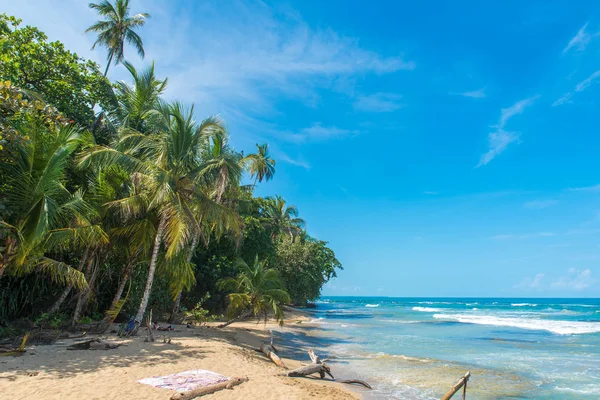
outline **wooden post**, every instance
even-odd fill
[[[464,387],[463,392],[463,399],[467,398],[466,397],[466,391],[467,381],[469,380],[470,376],[470,372],[468,372],[442,397],[442,400],[448,400],[452,398],[456,392],[457,392],[463,387]]]

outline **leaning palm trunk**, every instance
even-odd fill
[[[166,223],[165,218],[161,217],[158,229],[156,233],[154,246],[149,267],[148,276],[145,288],[141,302],[135,320],[136,326],[136,330],[142,322],[142,320],[146,310],[148,304],[152,286],[158,257],[158,253],[162,242],[162,239]]]
[[[248,317],[252,315],[253,313],[253,311],[252,310],[249,310],[242,312],[240,315],[230,320],[225,323],[218,326],[218,328],[222,328],[226,327],[235,322],[239,321]]]
[[[175,319],[179,312],[182,295],[183,291],[181,289],[177,294],[172,311],[167,322],[172,323]],[[198,240],[198,235],[194,235],[191,245],[190,251],[187,258],[187,263],[189,264],[193,256]]]
[[[74,286],[70,283],[63,291],[59,297],[55,302],[50,308],[47,313],[51,315],[57,312],[60,308],[68,296]],[[90,249],[86,248],[85,252],[83,254],[79,264],[78,270],[81,271],[84,265],[87,260]]]
[[[114,310],[121,298],[126,284],[133,270],[134,263],[132,258],[123,272],[122,277],[110,307],[109,310]]]
[[[92,275],[92,267],[94,266],[95,256],[96,256],[92,250],[92,255],[89,257],[84,275],[88,282],[88,286],[81,292],[79,294],[74,312],[73,317],[71,324],[72,328],[76,326],[78,320],[80,319],[82,310],[84,305],[86,305],[94,283],[97,270],[94,270]]]
[[[47,313],[51,315],[57,312],[60,308],[68,296],[74,286],[70,283],[63,291],[59,297],[55,302],[50,308]]]

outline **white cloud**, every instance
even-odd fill
[[[300,159],[294,159],[285,153],[280,151],[278,151],[274,152],[277,161],[280,161],[309,170],[311,168],[310,164]]]
[[[571,191],[590,192],[600,192],[600,184],[584,187],[569,188],[568,190]]]
[[[356,110],[370,112],[392,112],[404,107],[406,106],[400,102],[402,96],[394,93],[376,93],[369,95],[361,95],[357,97],[354,103],[354,107]]]
[[[578,291],[581,291],[590,287],[596,283],[596,279],[592,278],[592,271],[589,269],[579,270],[571,267],[568,271],[568,276],[560,277],[552,282],[551,287],[555,289],[566,289]]]
[[[504,234],[492,236],[491,239],[497,240],[516,239],[527,239],[538,238],[551,237],[556,236],[556,234],[552,232],[547,232],[543,231],[545,232],[539,232],[527,234]]]
[[[280,135],[281,139],[298,144],[306,142],[310,140],[325,140],[343,137],[351,135],[355,135],[360,133],[360,131],[341,128],[334,126],[323,126],[320,122],[316,122],[309,127],[301,129],[298,133],[289,133]]]
[[[519,284],[513,286],[516,288],[525,289],[531,289],[542,290],[543,288],[543,282],[545,275],[544,273],[537,273],[534,278],[527,277],[522,280]]]
[[[473,98],[478,99],[487,97],[487,95],[485,91],[485,87],[477,90],[464,92],[453,92],[449,94],[453,95],[457,95],[465,97]]]
[[[558,200],[535,200],[533,201],[526,202],[522,205],[526,208],[531,209],[544,209],[554,205],[558,204]]]
[[[551,106],[559,106],[570,102],[575,93],[581,92],[585,90],[593,84],[594,84],[596,80],[600,77],[600,69],[592,74],[587,78],[577,84],[573,90],[573,91],[567,93],[555,101]]]
[[[593,37],[598,35],[598,33],[592,34],[587,33],[586,30],[588,23],[586,23],[577,33],[570,41],[566,47],[563,51],[563,54],[574,48],[578,51],[583,51],[587,46]]]
[[[489,133],[488,136],[489,150],[481,156],[479,163],[476,167],[480,167],[486,165],[494,158],[505,150],[508,146],[510,144],[518,140],[520,136],[518,133],[506,131],[504,128],[508,121],[513,117],[520,114],[540,96],[534,96],[529,98],[522,100],[507,108],[502,109],[500,118],[498,124],[494,126],[495,130]]]

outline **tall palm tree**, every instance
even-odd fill
[[[264,206],[262,210],[263,218],[268,226],[272,229],[274,237],[283,232],[288,233],[292,239],[301,232],[305,225],[305,221],[301,218],[298,217],[299,214],[296,206],[287,206],[286,201],[280,196],[276,196],[274,197],[267,197]]]
[[[85,154],[80,161],[81,166],[94,164],[105,165],[119,164],[127,170],[138,175],[145,189],[143,192],[112,202],[111,206],[117,207],[127,214],[138,214],[142,204],[147,204],[148,210],[155,213],[157,220],[157,227],[150,261],[147,281],[136,317],[136,322],[141,323],[147,307],[161,247],[164,246],[164,260],[175,260],[190,244],[198,222],[197,217],[199,210],[207,223],[222,226],[239,234],[241,229],[237,214],[215,202],[203,189],[200,165],[202,161],[199,157],[206,130],[222,129],[218,120],[210,119],[198,125],[193,119],[193,108],[187,109],[177,103],[170,105],[162,104],[159,111],[163,120],[155,133],[148,135],[130,130],[123,131],[115,148],[111,148],[98,146]]]
[[[229,290],[233,292],[229,294],[229,314],[237,317],[220,326],[224,327],[242,318],[252,315],[260,319],[262,317],[266,323],[269,310],[273,312],[275,318],[282,326],[284,315],[281,305],[290,302],[290,297],[280,276],[278,270],[274,269],[268,269],[265,261],[260,261],[257,256],[252,267],[248,266],[243,260],[238,260],[238,268],[241,270],[237,277],[220,280],[217,285],[220,290]]]
[[[130,17],[129,0],[115,0],[114,4],[107,0],[103,0],[98,3],[90,3],[89,7],[97,11],[102,20],[98,21],[87,29],[86,32],[93,32],[98,34],[97,39],[91,48],[93,49],[97,46],[105,47],[108,51],[107,58],[107,65],[104,74],[105,77],[112,62],[117,64],[123,61],[124,57],[124,47],[126,42],[134,46],[140,56],[144,59],[145,53],[142,39],[135,31],[137,28],[142,27],[150,16],[148,13],[140,13]]]
[[[257,152],[249,155],[244,158],[246,164],[249,172],[254,179],[253,189],[255,187],[257,182],[268,181],[274,177],[276,161],[270,157],[267,144],[260,145],[256,144]]]

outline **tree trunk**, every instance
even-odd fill
[[[107,65],[104,73],[104,77],[108,76],[107,75],[107,73],[112,62],[113,57],[113,53],[111,53],[109,57]]]
[[[246,310],[248,311],[245,311],[237,317],[234,318],[230,320],[225,323],[218,326],[218,328],[224,328],[235,322],[236,322],[250,316],[252,313],[252,311],[250,310]]]
[[[179,312],[182,295],[182,291],[180,290],[176,297],[172,311],[168,319],[167,323],[173,323],[176,317]],[[198,235],[194,235],[191,245],[190,251],[187,258],[187,263],[190,263],[194,253],[198,240]]]
[[[162,238],[164,231],[166,222],[163,216],[159,224],[158,229],[156,233],[154,246],[149,268],[147,281],[143,295],[135,320],[137,327],[142,323],[145,312],[148,304],[152,286],[155,272],[158,255],[159,250],[162,242]]]
[[[81,311],[83,307],[86,303],[93,283],[90,277],[95,258],[94,250],[91,255],[88,259],[86,269],[84,273],[85,278],[88,282],[88,286],[81,292],[79,293],[71,324],[74,328],[81,315]]]
[[[126,284],[128,279],[129,279],[133,269],[135,259],[132,255],[129,262],[122,275],[122,277],[110,307],[109,310],[114,310],[117,304],[120,300]]]
[[[73,287],[72,283],[64,289],[62,293],[52,306],[50,308],[47,313],[51,315],[57,312],[71,291]]]
[[[47,313],[50,315],[56,313],[60,308],[73,288],[72,283],[65,288],[60,296],[50,308]],[[89,252],[89,248],[86,248],[80,260],[78,269],[79,271],[83,270],[84,265],[87,260]]]
[[[259,350],[263,353],[270,359],[279,367],[285,369],[287,369],[287,367],[281,358],[273,351],[263,344],[262,343]]]

